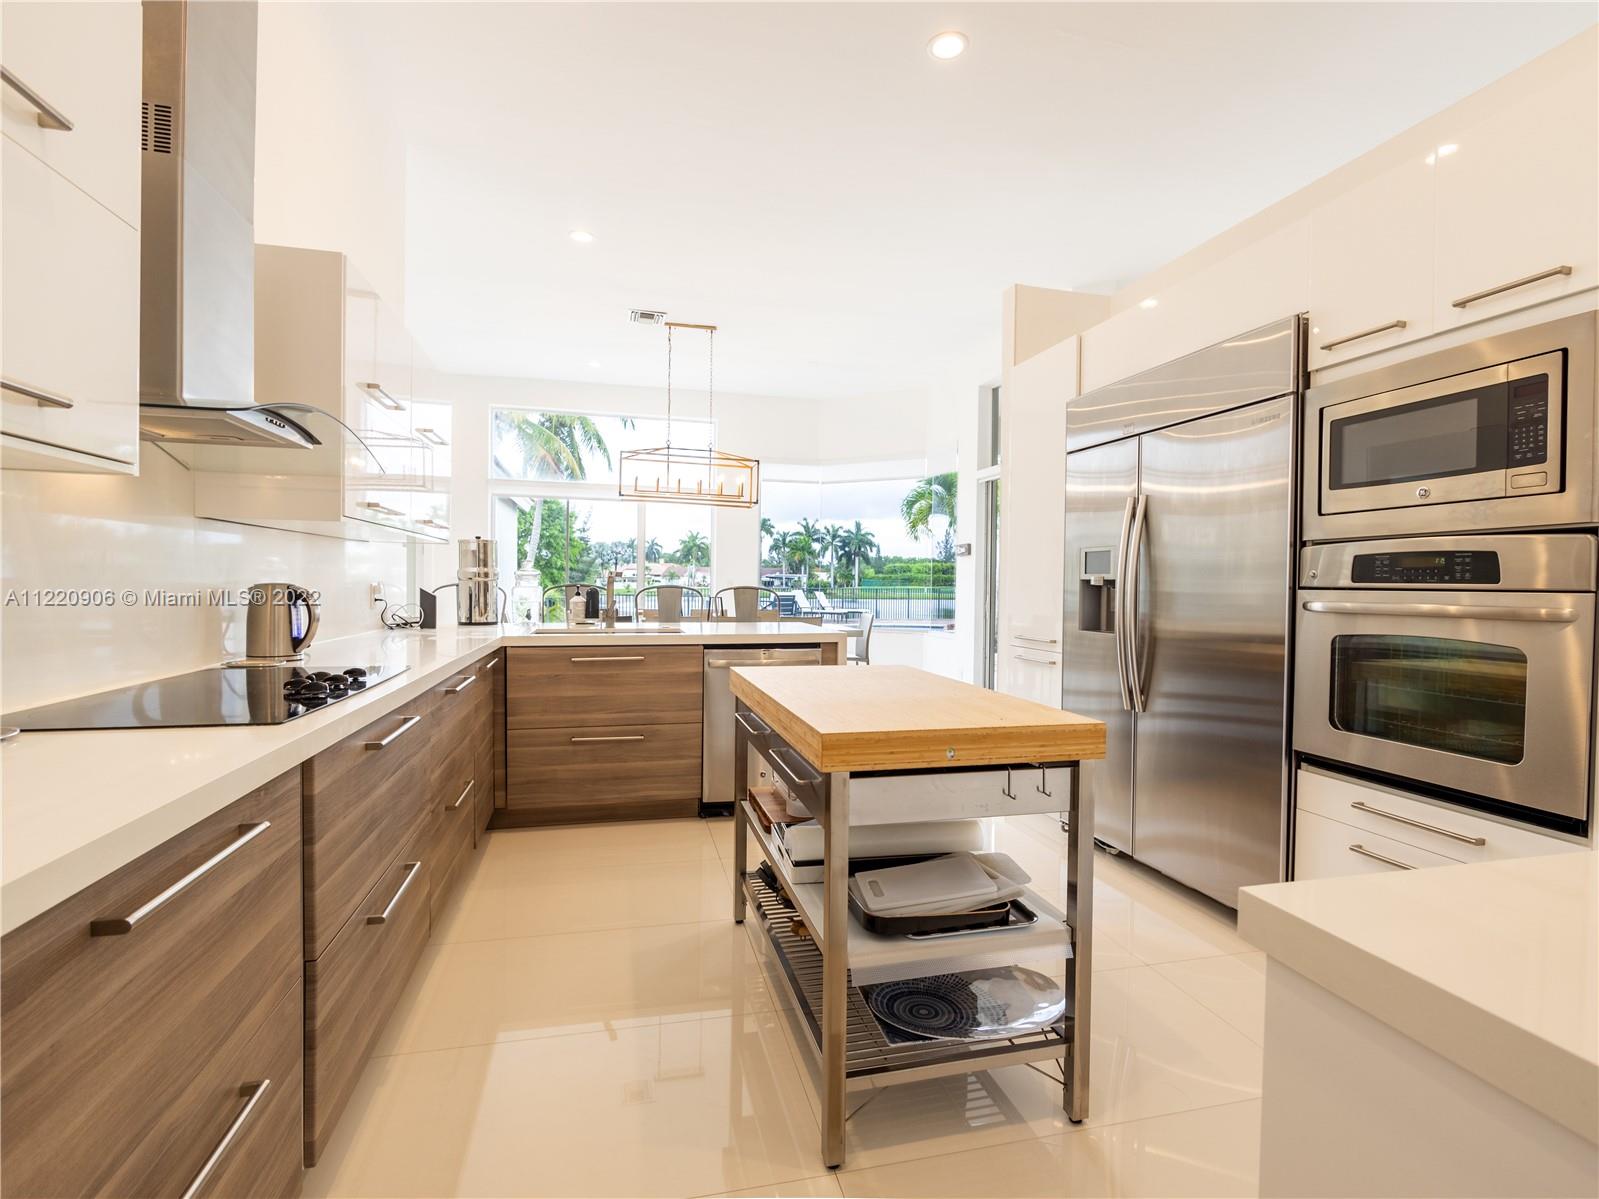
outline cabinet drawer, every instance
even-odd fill
[[[292,771],[198,824],[6,936],[1,947],[0,1015],[5,1039],[0,1105],[6,1192],[18,1195],[81,1194],[113,1189],[160,1190],[168,1178],[153,1156],[165,1152],[152,1130],[192,1116],[191,1086],[236,1036],[251,1036],[300,976],[300,796],[298,771]],[[130,931],[92,934],[90,924],[134,917]],[[204,1155],[171,1166],[196,1171]]]
[[[1297,774],[1297,808],[1457,860],[1471,862],[1569,852],[1583,847],[1563,840],[1481,817],[1452,806],[1439,804],[1303,768]]]
[[[305,965],[305,1163],[314,1166],[357,1082],[361,1068],[395,1004],[428,937],[430,925],[431,855],[432,822],[419,829],[320,957]]]
[[[59,398],[54,404],[17,390],[0,391],[0,430],[17,438],[76,451],[126,465],[137,461],[139,337],[139,233],[6,137],[0,137],[0,238],[4,269],[0,292],[0,368],[7,383]]]
[[[1459,864],[1457,860],[1300,809],[1295,815],[1294,881],[1369,873],[1390,872],[1407,867],[1416,868]]]
[[[0,91],[4,133],[130,226],[139,225],[141,192],[140,115],[143,28],[140,6],[126,3],[7,3],[3,7],[1,42],[5,67],[73,125],[70,131],[46,127],[39,122],[40,110],[10,86]]]
[[[429,809],[431,771],[428,767],[429,742],[433,732],[427,695],[405,705],[308,761],[304,767],[305,958],[319,957],[420,826]]]
[[[553,823],[601,819],[626,819],[693,815],[697,809],[701,783],[701,726],[697,724],[594,726],[542,729],[512,729],[508,735],[508,805],[520,822]]]
[[[477,748],[474,743],[462,741],[450,753],[439,783],[433,787],[434,804],[429,841],[432,879],[430,909],[435,917],[439,913],[474,842],[475,818],[477,811],[476,795],[481,785],[476,778]]]
[[[589,647],[509,648],[507,705],[508,727],[557,729],[580,725],[681,724],[700,722],[703,705],[703,651],[698,647],[643,647],[622,645]]]

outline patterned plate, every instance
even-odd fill
[[[933,1040],[966,1040],[1008,1038],[1043,1029],[1058,1022],[1066,1008],[1063,992],[1048,976],[1017,965],[876,984],[862,989],[870,1009],[880,1022],[915,1036]]]

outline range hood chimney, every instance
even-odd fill
[[[321,443],[297,422],[266,406],[254,407],[254,188],[257,4],[251,0],[143,0],[140,435],[147,440],[259,447],[307,448]]]

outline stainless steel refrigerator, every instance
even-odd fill
[[[1078,398],[1067,407],[1066,555],[1063,707],[1107,723],[1107,757],[1084,765],[1083,785],[1092,791],[1097,839],[1232,907],[1239,887],[1284,878],[1290,604],[1296,521],[1297,417],[1303,377],[1303,321],[1294,316]]]

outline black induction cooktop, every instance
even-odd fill
[[[282,724],[340,701],[401,674],[407,667],[374,664],[349,667],[341,671],[311,670],[297,666],[220,667],[207,669],[2,715],[0,724],[26,731],[73,730]]]

